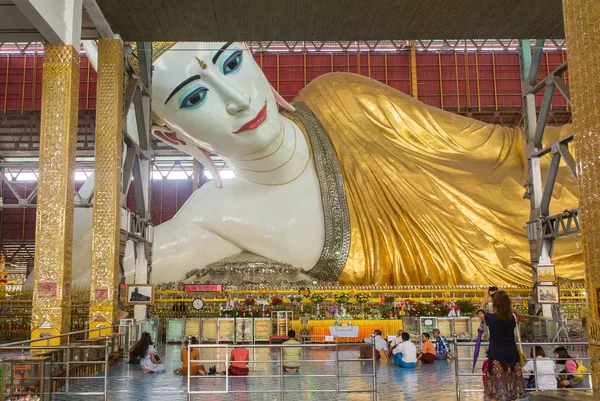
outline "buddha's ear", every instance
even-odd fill
[[[167,127],[156,125],[152,125],[152,133],[156,138],[173,147],[176,149],[188,154],[204,165],[211,173],[218,188],[222,188],[222,181],[219,173],[208,151],[198,146],[185,137],[187,136]]]
[[[286,110],[290,112],[295,112],[295,108],[282,97],[275,89],[271,84],[271,88],[276,100],[276,102]]]

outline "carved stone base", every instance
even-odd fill
[[[182,289],[184,284],[221,284],[225,287],[232,286],[241,286],[274,287],[286,285],[300,286],[312,284],[314,279],[300,269],[288,264],[279,262],[245,251],[211,264],[201,269],[195,269],[187,273],[186,279],[178,283],[167,283],[158,285],[157,289]]]

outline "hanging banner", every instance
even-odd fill
[[[221,292],[222,290],[222,285],[214,284],[186,284],[184,287],[185,292]]]

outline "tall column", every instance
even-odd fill
[[[32,312],[32,340],[68,332],[70,328],[72,243],[73,227],[75,155],[77,137],[80,64],[79,52],[71,45],[46,44],[43,68],[43,79],[41,115],[39,176],[37,206],[34,281]],[[51,345],[59,344],[60,340],[52,340]],[[33,344],[45,345],[46,341]]]
[[[418,92],[417,69],[417,62],[415,42],[410,40],[410,68],[411,72],[410,79],[410,88],[411,86],[410,92],[411,96],[418,99]]]
[[[600,2],[596,0],[563,0],[563,9],[567,44],[568,48],[569,80],[572,97],[575,151],[578,157],[579,192],[585,273],[588,301],[588,323],[593,385],[595,389],[600,388],[600,223],[600,164],[598,160],[600,153],[600,64],[597,59],[600,52]]]
[[[98,40],[98,69],[95,150],[95,175],[92,251],[91,289],[89,314],[90,322],[89,329],[110,326],[115,323],[118,306],[119,263],[120,235],[122,143],[124,61],[123,54],[123,45],[120,39],[103,39]],[[110,329],[90,333],[90,337],[104,336],[111,333]]]

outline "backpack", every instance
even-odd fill
[[[581,374],[574,374],[573,377],[573,381],[579,383],[583,381],[585,376],[584,374],[588,372],[588,370],[584,365],[579,363],[575,361],[577,365],[576,371]]]

